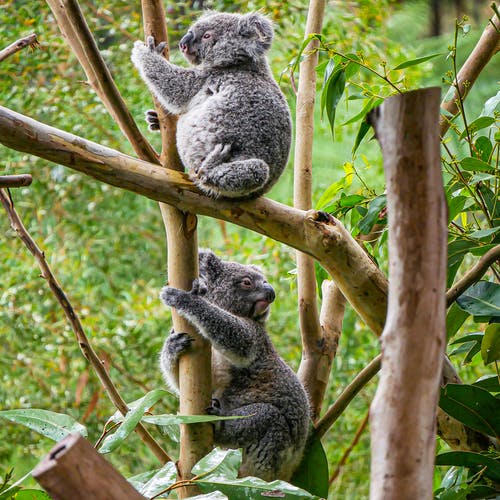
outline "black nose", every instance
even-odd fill
[[[194,39],[194,35],[192,33],[188,32],[187,34],[182,37],[179,43],[179,46],[182,51],[185,51],[188,47],[189,43]]]
[[[266,300],[270,303],[274,301],[275,299],[275,292],[271,285],[267,284],[264,285],[264,289],[266,296]]]

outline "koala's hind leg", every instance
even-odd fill
[[[254,158],[244,159],[231,159],[231,145],[226,145],[218,144],[202,163],[199,169],[195,172],[196,176],[195,182],[200,189],[216,196],[220,196],[230,198],[238,198],[260,194],[267,183],[269,179],[269,166],[263,160]]]

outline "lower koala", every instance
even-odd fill
[[[304,389],[295,374],[277,354],[264,327],[275,292],[256,267],[221,260],[210,251],[200,251],[200,279],[195,281],[191,293],[166,286],[160,293],[161,300],[195,325],[201,334],[211,342],[213,363],[213,395],[212,406],[206,410],[211,414],[248,416],[248,418],[217,422],[214,427],[216,444],[228,448],[243,448],[243,460],[239,475],[253,475],[269,481],[278,478],[288,481],[301,460],[308,434],[310,416],[308,400]],[[192,339],[185,333],[171,333],[164,344],[160,362],[165,379],[174,389],[178,391],[178,359],[191,345]]]

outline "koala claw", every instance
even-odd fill
[[[191,345],[194,340],[188,333],[182,332],[176,332],[172,330],[167,340],[166,346],[168,351],[169,356],[177,356],[181,353],[189,349]]]
[[[175,307],[177,304],[179,298],[184,292],[175,288],[170,287],[166,286],[167,287],[163,287],[160,293],[160,299],[168,306]]]
[[[148,125],[148,129],[152,131],[156,131],[160,129],[160,124],[157,112],[154,110],[147,110],[145,113],[145,119]]]
[[[200,296],[206,295],[208,291],[208,289],[203,281],[203,280],[198,279],[193,280],[193,282],[191,292],[192,294]]]
[[[167,45],[167,42],[161,42],[157,45],[155,45],[155,41],[153,36],[148,36],[146,42],[148,49],[152,52],[162,55],[164,50]]]
[[[217,398],[212,398],[211,405],[205,409],[206,413],[210,415],[214,415],[217,416],[221,415],[221,407],[220,402]]]

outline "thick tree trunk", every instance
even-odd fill
[[[172,309],[173,324],[175,332],[186,332],[196,339],[191,350],[179,359],[179,377],[180,413],[190,415],[203,414],[211,401],[211,346],[189,322]],[[171,205],[159,203],[167,235],[167,252],[168,266],[167,273],[169,286],[190,291],[194,279],[198,277],[197,216],[191,213],[182,211]],[[211,423],[192,425],[181,425],[180,448],[179,460],[177,464],[180,479],[187,479],[191,477],[191,468],[212,449],[213,433]],[[163,166],[178,171],[184,171],[177,152],[175,139],[177,118],[165,112],[155,99],[155,107],[160,120],[162,139],[162,153],[159,159]],[[156,43],[168,40],[168,36],[162,0],[142,0],[142,10],[145,37],[154,36]],[[194,487],[179,489],[180,498],[185,498],[198,492]],[[169,45],[163,54],[169,59]]]
[[[379,386],[371,407],[372,455],[370,499],[432,499],[437,406],[445,344],[447,221],[440,161],[439,112],[440,88],[429,88],[391,97],[371,114],[371,119],[383,152],[387,186],[387,201],[389,217],[389,299],[387,321],[382,336],[382,366]]]
[[[79,434],[70,434],[54,446],[52,450],[32,472],[33,476],[51,496],[55,500],[108,500],[112,499],[129,500],[146,500],[143,496],[108,462]]]
[[[303,352],[298,374],[310,398],[313,421],[318,417],[328,379],[323,373],[329,373],[328,355],[325,359],[322,350],[322,331],[319,318],[317,299],[315,265],[313,257],[298,251],[296,255],[299,322],[302,340]],[[316,94],[316,68],[318,61],[318,40],[312,40],[305,51],[313,51],[300,63],[296,111],[296,128],[294,170],[294,207],[303,210],[312,209],[312,155],[314,128],[314,106]],[[326,0],[311,0],[307,18],[305,37],[313,33],[321,33]],[[318,370],[326,361],[327,365]]]

